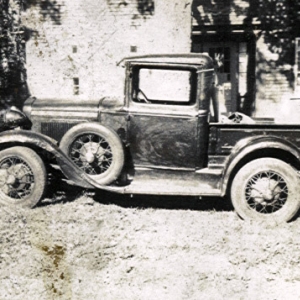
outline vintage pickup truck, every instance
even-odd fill
[[[121,63],[126,69],[125,94],[124,99],[103,98],[96,101],[69,101],[29,98],[24,105],[23,111],[32,123],[31,130],[18,130],[4,131],[0,136],[0,166],[2,185],[0,200],[6,197],[7,202],[35,205],[41,198],[45,183],[34,184],[41,178],[45,177],[45,170],[40,170],[50,155],[60,167],[67,178],[76,184],[88,188],[98,188],[118,193],[129,194],[142,194],[229,197],[240,218],[277,223],[289,221],[297,214],[300,205],[299,188],[300,152],[300,126],[258,123],[240,113],[232,114],[222,122],[218,121],[217,102],[211,107],[211,94],[213,86],[214,68],[212,58],[203,54],[187,54],[185,55],[156,55],[135,57],[124,59]],[[30,169],[37,169],[36,174],[29,170],[31,164],[35,165]],[[35,187],[39,192],[33,196]],[[20,180],[25,176],[26,181]]]

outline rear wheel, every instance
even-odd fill
[[[40,200],[44,192],[46,184],[46,179],[47,179],[45,167],[43,162],[37,153],[30,149],[25,147],[11,147],[0,152],[0,203],[8,206],[30,208],[34,207]]]
[[[288,164],[278,159],[272,158],[261,158],[250,162],[240,169],[234,178],[231,189],[231,199],[236,212],[244,219],[251,219],[266,222],[273,222],[277,223],[286,222],[292,219],[298,211],[300,206],[299,195],[299,181],[295,169]]]

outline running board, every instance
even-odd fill
[[[166,195],[199,196],[221,196],[220,181],[221,183],[221,174],[220,170],[203,169],[197,172],[191,171],[182,171],[151,169],[143,168],[145,169],[137,169],[135,174],[130,184],[122,187],[113,186],[109,186],[110,190],[113,188],[117,193],[132,194]]]
[[[122,194],[168,195],[197,196],[223,196],[220,188],[222,175],[222,169],[215,169],[205,168],[197,171],[189,170],[176,170],[178,171],[162,169],[141,168],[135,170],[135,173],[128,185],[123,186],[115,185],[103,186],[94,181],[87,174],[82,174],[93,187],[99,189]],[[74,185],[73,179],[64,179],[69,184]],[[60,171],[60,167],[56,165],[51,166]]]
[[[220,190],[214,188],[208,184],[195,184],[195,185],[188,183],[184,180],[183,181],[177,180],[169,181],[165,180],[162,182],[152,181],[154,182],[144,181],[140,181],[136,180],[128,186],[124,187],[123,193],[126,194],[164,195],[199,196],[221,196]]]

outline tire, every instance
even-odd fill
[[[121,172],[124,164],[124,152],[122,143],[118,135],[113,131],[97,123],[89,123],[87,124],[80,124],[73,127],[64,135],[60,143],[60,147],[65,154],[68,155],[73,162],[99,184],[106,185],[117,179]]]
[[[32,208],[39,202],[43,195],[45,190],[47,179],[47,173],[43,162],[38,154],[29,148],[17,146],[0,151],[0,203],[7,206],[13,207]]]
[[[238,215],[245,220],[251,220],[260,221],[275,224],[286,222],[290,220],[295,216],[299,209],[300,204],[299,197],[299,180],[297,175],[295,169],[288,164],[278,159],[272,158],[261,158],[250,162],[241,168],[236,175],[231,186],[231,197],[232,203]]]

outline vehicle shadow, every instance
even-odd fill
[[[206,197],[178,196],[170,196],[138,195],[125,195],[117,194],[109,192],[96,190],[93,199],[97,202],[107,205],[114,204],[126,208],[139,208],[143,209],[147,208],[168,209],[175,209],[193,210],[208,211],[212,210],[219,211],[232,211],[233,209],[231,202],[226,198],[210,197]]]
[[[37,207],[42,207],[50,205],[61,204],[63,204],[69,202],[73,202],[81,196],[87,193],[85,189],[82,188],[77,186],[69,185],[60,180],[59,180],[51,182],[51,183],[47,188],[44,195],[43,199],[37,204]]]
[[[43,199],[36,207],[42,207],[50,205],[61,204],[69,202],[73,202],[80,197],[84,195],[92,197],[94,201],[106,205],[111,205],[111,204],[127,208],[138,208],[143,209],[147,208],[166,209],[174,210],[178,209],[208,211],[212,210],[217,211],[232,211],[233,209],[232,205],[229,199],[225,198],[211,197],[207,197],[177,196],[135,195],[121,194],[99,190],[93,190],[85,189],[75,186],[69,185],[59,180],[52,182],[48,187]]]
[[[79,198],[83,196],[89,198],[87,205],[93,205],[92,199],[96,202],[105,205],[116,205],[124,208],[153,209],[183,210],[206,211],[228,212],[234,210],[231,201],[227,197],[223,198],[217,197],[200,197],[186,196],[136,195],[120,194],[99,190],[93,190],[85,189],[75,186],[69,185],[61,181],[53,183],[49,186],[48,190],[43,199],[36,207],[43,207],[74,202]],[[295,216],[289,221],[292,222],[300,218],[300,209]]]

